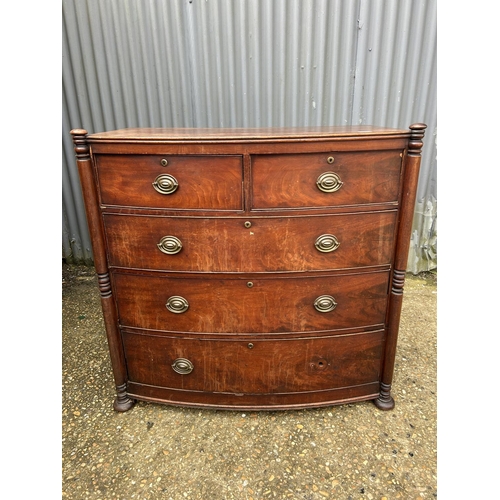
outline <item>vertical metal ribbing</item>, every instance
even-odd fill
[[[63,6],[63,104],[65,119],[63,134],[64,201],[67,219],[63,248],[64,256],[69,250],[68,234],[75,240],[74,249],[88,247],[81,197],[74,185],[76,171],[68,153],[72,147],[68,129],[84,127],[91,133],[108,129],[143,126],[210,127],[337,125],[364,123],[406,129],[411,122],[420,121],[428,123],[418,194],[421,203],[436,202],[436,0],[355,0],[243,0],[144,2],[132,0],[64,0]],[[417,218],[415,230],[422,231],[421,224]]]

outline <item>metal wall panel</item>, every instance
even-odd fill
[[[72,262],[91,262],[92,255],[69,132],[70,128],[86,128],[89,133],[127,127],[235,127],[332,125],[361,123],[402,128],[420,120],[428,124],[419,187],[409,267],[414,273],[436,267],[435,253],[436,225],[436,0],[148,0],[63,0],[63,257]]]
[[[408,270],[415,273],[437,268],[437,181],[436,177],[437,89],[436,75],[437,49],[436,32],[437,16],[435,0],[402,1],[396,0],[368,0],[360,2],[359,31],[356,65],[356,81],[354,94],[352,123],[378,124],[390,127],[403,128],[414,122],[423,122],[427,125],[417,197],[408,264]]]

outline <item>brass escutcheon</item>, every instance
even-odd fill
[[[327,158],[327,163],[332,164],[334,163],[334,157],[331,156]]]
[[[253,224],[249,221],[247,221],[244,223],[244,227],[246,228],[250,228],[252,225]]]
[[[168,164],[168,160],[166,159],[161,159],[161,162],[160,162],[163,167],[167,166]]]
[[[253,283],[254,282],[249,282],[251,281],[247,282],[247,286],[248,288],[252,288],[254,286]]]
[[[248,343],[247,347],[250,349],[252,349],[254,346],[254,344],[252,343]]]
[[[169,255],[173,255],[179,253],[182,248],[182,243],[177,237],[173,236],[163,236],[157,246],[160,251],[164,253]]]

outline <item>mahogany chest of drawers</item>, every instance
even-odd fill
[[[90,230],[117,395],[113,408],[126,412],[138,400],[221,409],[296,409],[372,399],[381,410],[394,407],[391,390],[404,280],[425,124],[414,124],[406,131],[365,126],[264,129],[127,129],[90,135],[84,130],[71,130]]]

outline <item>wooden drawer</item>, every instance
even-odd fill
[[[312,391],[319,391],[376,382],[379,378],[383,340],[383,331],[343,336],[277,340],[263,339],[251,340],[184,339],[128,333],[122,333],[130,382],[193,391],[237,393],[241,395],[261,393],[265,394]],[[172,366],[179,370],[186,367],[189,373],[177,373]]]
[[[393,211],[305,217],[237,218],[191,218],[118,215],[104,214],[105,230],[110,252],[109,262],[111,266],[158,270],[213,272],[232,272],[305,271],[386,265],[391,262],[394,246],[394,230],[397,213]],[[245,227],[245,222],[251,222],[251,227]]]
[[[242,196],[242,156],[202,156],[116,155],[96,155],[96,161],[102,204],[107,205],[116,205],[136,207],[183,209],[232,210],[241,210],[243,205]],[[153,185],[156,180],[157,188],[165,192],[158,192]],[[167,192],[175,186],[177,182],[177,187],[173,193]],[[167,165],[162,167],[161,160],[167,160]]]
[[[252,157],[252,180],[253,184],[252,205],[253,209],[282,208],[319,207],[397,202],[402,160],[400,151],[372,151],[366,152],[321,153],[305,154],[257,155]],[[324,189],[338,189],[332,192],[324,192],[318,188],[318,178]],[[333,162],[329,163],[328,158],[333,158]]]
[[[361,327],[384,324],[388,287],[389,272],[383,272],[330,276],[290,277],[249,276],[221,278],[157,276],[145,276],[113,272],[114,291],[117,298],[119,321],[122,326],[174,332],[225,333],[258,333],[320,331]],[[314,306],[316,299],[331,295],[337,304],[330,312],[319,312]],[[166,307],[170,298],[174,309],[183,303],[179,297],[188,302],[188,309],[184,312],[172,312]],[[328,298],[320,306],[334,305]]]

